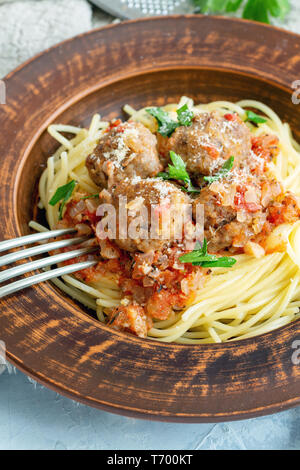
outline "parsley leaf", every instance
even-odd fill
[[[178,121],[181,126],[189,126],[192,124],[192,120],[194,116],[193,112],[189,109],[187,104],[184,104],[183,106],[176,111],[178,117]]]
[[[248,19],[265,23],[270,23],[269,16],[268,11],[269,13],[269,0],[261,2],[261,0],[248,0],[246,4],[242,15],[244,19]]]
[[[279,18],[283,20],[290,10],[290,1],[288,0],[275,0],[274,2],[270,1],[269,6],[270,12],[273,17]]]
[[[166,180],[170,180],[170,179],[183,181],[186,186],[181,188],[187,192],[195,192],[199,193],[201,189],[194,188],[191,181],[190,177],[186,170],[186,164],[179,155],[172,151],[170,151],[170,157],[173,165],[169,164],[168,166],[169,172],[159,172],[157,176],[162,178]]]
[[[228,0],[226,3],[226,12],[236,12],[241,5],[243,1],[244,0]]]
[[[290,0],[193,0],[196,7],[196,11],[200,11],[202,13],[221,13],[228,12],[226,13],[236,12],[242,5],[243,7],[242,18],[248,19],[266,23],[270,23],[270,16],[276,18],[284,19],[284,18],[290,10]]]
[[[266,119],[261,116],[251,111],[247,110],[246,111],[247,119],[246,117],[245,122],[249,121],[250,122],[254,122],[252,123],[258,124],[267,122],[267,119]]]
[[[168,113],[161,108],[157,107],[158,108],[149,108],[145,110],[156,119],[158,123],[158,132],[163,136],[170,136],[173,132],[178,126],[177,122],[172,120]]]
[[[178,122],[173,120],[168,113],[161,108],[158,107],[154,108],[149,108],[145,110],[156,119],[158,124],[158,132],[163,136],[169,137],[174,131],[177,127],[182,126],[189,126],[192,124],[192,120],[194,116],[192,111],[189,109],[187,104],[184,104],[181,108],[177,109]]]
[[[173,164],[174,165],[169,165],[169,174],[171,179],[177,179],[185,181],[190,181],[190,178],[186,170],[186,165],[185,163],[179,155],[172,151],[170,151],[170,157]]]
[[[202,248],[200,244],[196,244],[196,248],[192,252],[182,255],[178,260],[184,263],[192,263],[193,266],[212,267],[232,267],[236,263],[236,259],[231,257],[218,257],[215,255],[211,255],[207,253],[207,242],[204,238]]]
[[[213,176],[204,176],[204,181],[206,181],[210,183],[210,184],[222,178],[227,175],[230,170],[232,169],[234,161],[234,157],[233,156],[226,160],[226,161],[218,173],[217,173]]]
[[[83,200],[87,199],[94,198],[99,198],[99,194],[92,194],[94,195],[90,195],[79,198]]]
[[[71,196],[76,185],[77,184],[75,180],[73,180],[68,183],[58,188],[52,198],[50,199],[49,204],[53,206],[55,206],[58,202],[62,201],[60,205],[59,212],[59,219],[60,221],[62,219],[62,215],[63,209],[66,203]]]
[[[165,180],[169,180],[170,178],[169,173],[167,172],[159,172],[157,175],[157,177],[159,177]]]

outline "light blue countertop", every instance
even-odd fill
[[[12,369],[11,374],[6,370],[0,377],[0,449],[107,449],[111,450],[130,449],[176,449],[180,450],[207,449],[300,449],[300,407],[271,416],[231,423],[209,424],[180,424],[145,421],[122,417],[93,409],[76,403],[32,382],[21,372]],[[85,0],[0,0],[0,78],[25,60],[41,50],[62,40],[98,26],[111,22],[112,18],[92,9],[90,4]],[[299,0],[292,0],[293,9],[283,26],[300,33],[300,11]]]
[[[173,449],[177,450],[232,449],[236,450],[249,449],[285,449],[300,450],[300,407],[271,416],[229,423],[211,424],[187,424],[165,423],[128,418],[100,411],[74,402],[30,380],[19,371],[5,372],[0,377],[0,449],[85,449],[126,450],[137,449],[156,450]]]

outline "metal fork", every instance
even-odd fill
[[[96,247],[85,247],[51,256],[0,271],[0,283],[29,272],[57,264],[77,257],[82,255],[91,253],[96,251]],[[0,288],[0,298],[8,295],[30,286],[50,279],[55,278],[81,270],[95,265],[98,262],[90,260],[69,265],[46,271],[8,284]],[[50,251],[71,246],[76,244],[80,244],[90,238],[86,236],[69,238],[35,246],[31,248],[16,251],[0,257],[0,267],[8,265],[18,260],[23,259],[44,253],[49,253]],[[42,241],[61,236],[75,233],[76,229],[62,229],[38,233],[0,242],[0,252],[26,245]]]

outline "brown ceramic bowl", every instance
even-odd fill
[[[87,33],[58,45],[23,65],[6,78],[7,104],[0,107],[0,210],[0,240],[29,233],[28,222],[32,218],[36,184],[46,160],[56,146],[45,130],[50,123],[57,122],[86,125],[95,111],[108,119],[122,115],[121,108],[126,102],[137,108],[147,105],[159,105],[175,101],[184,94],[194,98],[196,102],[207,102],[218,99],[237,100],[244,98],[258,99],[273,107],[283,119],[289,122],[299,140],[300,107],[291,102],[292,82],[300,78],[300,36],[271,27],[240,20],[195,16],[148,19],[123,23]],[[191,422],[230,420],[255,416],[282,410],[300,403],[300,366],[292,365],[293,341],[300,338],[300,321],[267,334],[250,339],[224,344],[196,346],[158,343],[115,332],[99,323],[85,310],[50,284],[46,283],[0,300],[0,339],[6,342],[8,360],[41,383],[75,400],[109,411],[136,417]]]

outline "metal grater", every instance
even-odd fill
[[[195,7],[192,0],[90,0],[96,5],[108,13],[119,18],[126,19],[133,19],[151,16],[157,16],[173,14],[183,14],[194,13]]]

